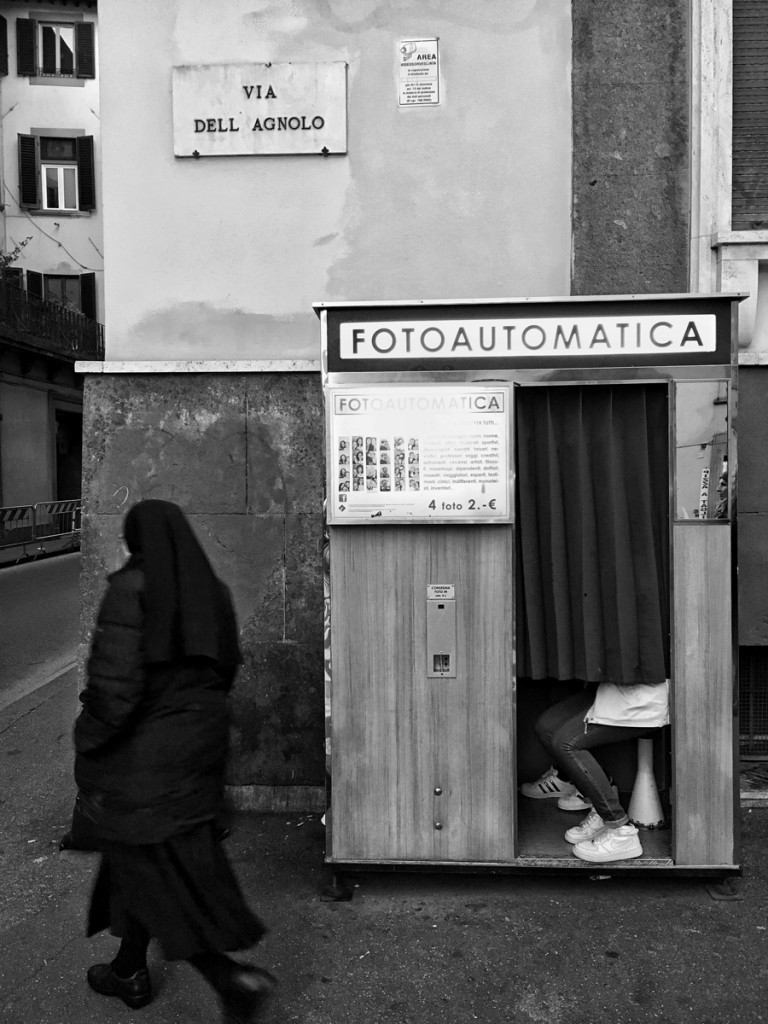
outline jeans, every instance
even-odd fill
[[[546,710],[538,719],[535,727],[538,737],[557,765],[585,798],[591,801],[596,812],[608,826],[617,827],[628,822],[628,816],[622,807],[602,767],[590,752],[591,748],[626,740],[654,735],[658,730],[646,727],[621,727],[596,724],[585,724],[584,717],[594,701],[595,687],[591,686]]]

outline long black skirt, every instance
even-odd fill
[[[265,926],[248,906],[221,844],[215,837],[212,823],[206,824],[157,844],[143,845],[111,844],[103,850],[99,872],[93,890],[88,918],[88,937],[109,927],[113,935],[134,940],[143,932],[159,941],[166,960],[188,959],[196,954],[210,951],[229,952],[250,948],[265,934]]]

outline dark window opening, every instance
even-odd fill
[[[79,275],[75,276],[64,276],[44,275],[44,299],[57,303],[75,311],[81,312],[81,292]]]
[[[63,138],[41,137],[40,142],[40,150],[41,160],[46,162],[65,161],[76,161],[77,157],[76,138]]]
[[[56,500],[63,500],[79,498],[81,494],[82,458],[82,414],[61,410],[57,410],[55,415],[56,445]]]

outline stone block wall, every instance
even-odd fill
[[[271,373],[165,374],[93,374],[85,379],[84,428],[81,664],[86,656],[107,574],[124,562],[121,534],[124,513],[136,501],[149,497],[174,501],[185,510],[215,569],[233,591],[245,659],[233,695],[232,753],[228,779],[234,801],[246,807],[291,807],[303,810],[320,807],[324,783],[323,593],[322,576],[323,498],[323,423],[319,373]]]
[[[687,292],[688,288],[689,111],[688,0],[573,0],[573,67],[572,74],[573,142],[572,295]]]

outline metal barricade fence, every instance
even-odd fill
[[[81,527],[81,498],[60,501],[42,502],[31,505],[0,507],[0,562],[19,561],[55,551],[73,550],[79,547]]]
[[[37,540],[65,537],[74,537],[80,533],[81,509],[81,499],[76,499],[36,503],[34,507],[35,535]]]
[[[35,516],[34,507],[30,505],[0,508],[0,548],[27,544],[34,542],[35,530]]]

